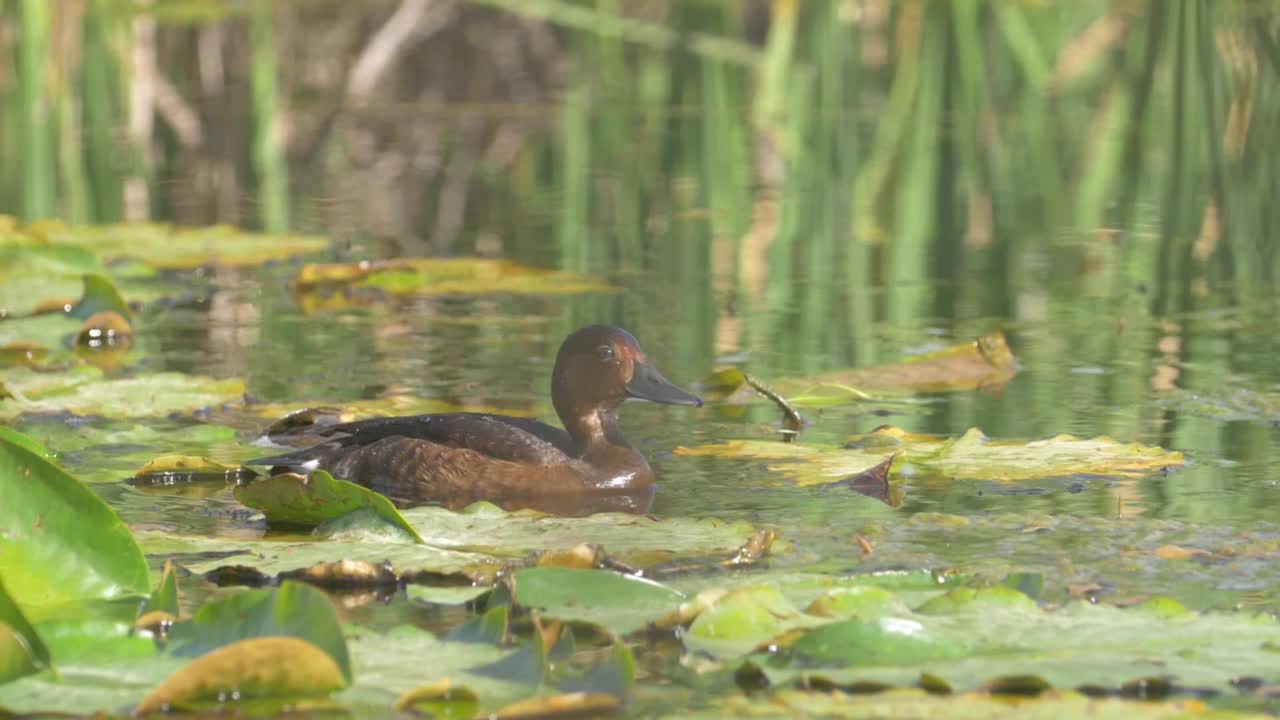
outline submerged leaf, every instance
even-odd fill
[[[304,696],[330,693],[346,686],[344,676],[331,656],[310,643],[294,637],[255,637],[225,645],[193,661],[153,690],[135,709],[136,716],[166,711],[203,700],[220,701],[276,696]]]
[[[0,577],[4,579],[14,600],[23,607],[50,605],[86,598],[144,595],[150,591],[148,566],[132,536],[113,510],[92,491],[34,449],[34,440],[14,438],[12,432],[0,433],[0,532],[4,540],[0,561]]]
[[[911,434],[887,426],[864,436],[855,436],[845,448],[748,440],[739,440],[675,450],[682,455],[763,459],[785,461],[770,465],[803,486],[833,483],[869,470],[896,452],[900,457],[896,467],[915,466],[917,474],[930,474],[949,478],[1012,482],[1080,474],[1126,477],[1139,476],[1184,465],[1183,453],[1137,443],[1122,443],[1107,437],[1084,439],[1067,435],[1031,442],[989,440],[976,428],[953,440],[934,436]]]
[[[335,478],[327,472],[319,469],[306,476],[291,473],[277,474],[235,489],[236,500],[265,513],[268,523],[312,527],[363,508],[369,508],[389,524],[404,531],[418,543],[424,540],[387,498],[365,487]]]

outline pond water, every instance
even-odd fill
[[[846,48],[802,12],[804,47],[780,87],[758,87],[732,58],[625,56],[643,68],[635,77],[616,75],[625,54],[599,47],[595,72],[583,71],[538,107],[382,98],[339,127],[323,158],[293,177],[287,229],[327,236],[328,250],[241,268],[210,264],[122,280],[125,297],[143,297],[125,375],[166,371],[244,380],[245,401],[171,416],[109,420],[56,413],[19,416],[10,424],[48,446],[134,529],[184,536],[286,540],[219,480],[154,487],[125,481],[144,460],[167,454],[198,455],[233,464],[265,453],[254,442],[271,420],[296,406],[365,403],[394,412],[410,399],[439,401],[441,409],[498,409],[554,421],[548,381],[556,349],[568,331],[604,322],[629,328],[667,379],[700,392],[715,370],[734,365],[767,382],[897,362],[1003,330],[1018,362],[1018,374],[996,387],[803,405],[799,445],[836,446],[883,425],[956,439],[975,427],[997,441],[1102,436],[1184,452],[1185,467],[1126,476],[1074,472],[1015,482],[925,473],[893,475],[894,505],[835,484],[798,486],[777,461],[685,455],[676,450],[739,439],[783,442],[782,413],[769,401],[686,408],[631,402],[623,410],[623,431],[653,466],[661,482],[651,514],[662,520],[716,520],[777,529],[775,549],[757,567],[675,575],[689,589],[811,572],[840,577],[891,570],[947,572],[992,584],[1011,576],[1045,607],[1084,597],[1123,607],[1162,595],[1197,611],[1280,612],[1280,285],[1280,169],[1273,156],[1280,120],[1275,10],[1237,2],[1237,13],[1148,7],[1144,10],[986,8],[974,18],[956,4],[904,4],[880,24],[858,14],[858,42]],[[326,304],[290,288],[301,262],[391,258],[443,252],[591,273],[614,286],[612,291],[571,294],[472,293]],[[642,708],[664,713],[692,696],[702,710],[737,692],[726,675],[702,686],[665,641],[640,646]],[[217,153],[172,151],[151,215],[163,221],[218,222],[206,172]],[[463,607],[410,601],[401,591],[343,607],[343,620],[378,629],[407,623],[444,633],[475,615]],[[431,158],[387,150],[411,190],[369,180],[378,164],[357,143],[405,144],[415,132],[380,125],[402,115],[420,124]],[[1211,697],[1218,706],[1277,710],[1275,695]],[[871,60],[893,43],[919,43],[917,59]],[[814,3],[815,15],[880,7],[878,3]],[[714,32],[718,20],[689,11],[697,32]],[[998,44],[974,65],[975,37]],[[463,172],[461,209],[449,177]],[[192,583],[192,598],[224,592]],[[302,94],[298,114],[314,120]]]

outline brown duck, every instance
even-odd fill
[[[550,394],[564,430],[531,419],[482,413],[456,413],[378,418],[308,429],[308,434],[324,441],[307,449],[249,462],[289,470],[325,469],[338,477],[362,484],[399,500],[416,503],[433,502],[456,508],[477,500],[488,500],[508,508],[526,507],[571,514],[608,510],[647,512],[652,500],[655,477],[644,456],[625,442],[619,426],[618,407],[630,397],[662,403],[700,406],[702,400],[667,381],[649,362],[634,336],[619,327],[596,325],[583,328],[569,335],[558,350]]]

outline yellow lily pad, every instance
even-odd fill
[[[1017,373],[1017,362],[1002,331],[996,330],[972,341],[889,364],[827,373],[811,378],[786,378],[768,381],[770,388],[793,404],[801,406],[822,406],[867,399],[868,392],[911,393],[927,393],[1000,388]],[[717,372],[708,382],[708,395],[730,403],[751,401],[757,397],[743,372],[734,367]]]
[[[474,716],[480,700],[474,690],[446,678],[421,685],[402,694],[394,703],[394,708],[400,712],[417,712],[444,720],[467,719]]]
[[[196,456],[168,455],[155,458],[147,462],[134,473],[135,478],[158,474],[184,474],[225,473],[238,471],[239,467],[224,464],[208,458]]]
[[[291,288],[302,303],[312,295],[329,296],[339,295],[350,303],[376,300],[379,295],[396,296],[430,296],[487,294],[562,295],[616,291],[614,287],[592,276],[578,273],[527,267],[505,260],[477,258],[412,258],[342,264],[311,264],[303,266],[292,281]],[[373,295],[360,295],[360,291],[372,291]]]
[[[329,655],[310,643],[294,637],[258,637],[231,643],[198,658],[164,681],[142,700],[133,712],[138,715],[160,712],[202,701],[218,700],[233,697],[244,699],[275,696],[304,696],[325,694],[344,688],[346,682],[340,669]]]
[[[912,466],[918,474],[931,474],[945,477],[1007,482],[1025,481],[1076,474],[1135,477],[1184,465],[1183,453],[1139,443],[1123,443],[1104,436],[1088,439],[1065,435],[1037,441],[992,441],[976,428],[955,439],[906,432],[887,426],[865,435],[854,436],[844,448],[755,440],[738,440],[677,449],[679,455],[761,459],[779,461],[768,466],[803,486],[830,484],[864,472],[899,452],[895,475]]]

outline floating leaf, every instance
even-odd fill
[[[845,448],[763,441],[738,440],[675,450],[680,455],[747,458],[786,461],[769,465],[803,486],[834,483],[869,470],[895,452],[900,455],[895,471],[902,472],[904,466],[915,466],[915,474],[928,474],[951,478],[1014,482],[1077,474],[1134,477],[1184,465],[1183,453],[1137,443],[1122,443],[1107,437],[1084,439],[1066,435],[1030,442],[989,440],[976,428],[955,439],[907,433],[887,426],[864,436],[855,436]]]
[[[179,474],[199,474],[204,473],[225,474],[238,468],[203,457],[175,455],[167,455],[151,459],[134,473],[134,477],[160,473]]]
[[[50,666],[51,660],[49,652],[38,634],[9,595],[3,583],[3,578],[0,578],[0,684],[33,673]]]
[[[306,476],[290,473],[274,475],[235,489],[237,501],[264,512],[269,523],[311,527],[363,508],[369,508],[388,523],[402,530],[419,543],[424,540],[387,498],[363,486],[334,478],[327,472],[320,470]]]
[[[577,692],[545,697],[530,698],[505,706],[488,716],[493,720],[553,720],[557,718],[603,717],[618,714],[622,709],[620,701],[611,694]]]
[[[220,380],[174,372],[119,378],[104,378],[100,369],[83,367],[69,373],[45,374],[22,368],[6,372],[5,384],[16,397],[0,400],[0,419],[9,419],[25,413],[69,412],[73,414],[117,418],[190,412],[238,400],[244,393],[244,382],[234,379]]]
[[[997,388],[1006,384],[1017,373],[1017,362],[1009,348],[1003,332],[996,330],[969,342],[914,357],[892,364],[834,372],[810,378],[769,380],[769,388],[796,406],[823,406],[869,400],[868,392],[925,393]],[[737,368],[719,371],[708,383],[710,396],[729,402],[743,402],[754,396],[748,377]]]
[[[321,252],[329,246],[329,241],[324,237],[299,235],[271,235],[246,232],[229,226],[215,226],[200,228],[178,228],[158,223],[124,223],[112,225],[54,228],[46,234],[51,243],[83,247],[108,260],[132,259],[159,269],[188,269],[208,265],[235,266],[254,266],[273,260],[281,260],[298,255]]]
[[[795,628],[818,624],[824,621],[804,615],[792,606],[777,589],[770,587],[746,587],[718,595],[713,595],[709,607],[698,614],[685,636],[686,648],[720,657],[731,657],[748,652],[764,642]]]
[[[686,598],[683,594],[654,581],[602,570],[550,567],[538,567],[519,570],[512,579],[516,602],[522,606],[541,609],[544,617],[563,620],[585,621],[599,624],[616,634],[628,634],[663,616],[670,614]]]
[[[310,294],[361,291],[374,291],[394,296],[423,296],[501,294],[561,295],[614,291],[613,287],[589,275],[525,267],[509,261],[478,258],[412,258],[382,261],[367,261],[358,263],[305,265],[294,278],[291,289],[304,300]]]
[[[195,660],[169,678],[140,702],[134,712],[139,715],[166,711],[204,700],[224,702],[228,698],[250,698],[276,696],[305,696],[329,693],[341,689],[348,683],[330,655],[306,641],[292,637],[256,637],[225,645]]]
[[[44,301],[53,298],[75,298],[81,294],[84,283],[84,274],[101,272],[103,268],[100,260],[92,253],[82,248],[66,245],[6,244],[0,242],[0,318],[32,314]]]
[[[37,367],[44,364],[49,355],[49,349],[45,346],[34,342],[20,341],[7,343],[0,345],[0,367],[12,367],[16,366]]]
[[[782,649],[774,653],[753,655],[751,663],[777,685],[805,679],[853,688],[880,685],[914,686],[925,672],[946,686],[957,690],[974,689],[1017,679],[1022,688],[1031,683],[1062,688],[1118,689],[1130,681],[1159,676],[1184,687],[1223,690],[1238,676],[1257,676],[1270,683],[1280,678],[1262,649],[1264,642],[1280,640],[1280,624],[1275,619],[1234,614],[1172,615],[1074,602],[1054,611],[1044,610],[1015,590],[999,586],[980,590],[961,589],[924,604],[914,613],[886,603],[879,614],[865,607],[857,619],[819,623],[799,632],[780,633],[768,642]],[[786,617],[787,606],[774,606],[773,615]]]
[[[734,551],[753,535],[755,529],[747,523],[675,518],[662,520],[628,514],[600,514],[582,518],[553,517],[530,511],[505,512],[488,503],[477,503],[461,513],[428,506],[407,509],[401,514],[416,529],[426,544],[387,543],[384,536],[363,538],[358,534],[345,539],[295,542],[193,537],[145,531],[136,535],[149,553],[190,554],[194,557],[181,563],[198,574],[226,565],[248,565],[270,575],[343,559],[377,563],[390,562],[399,576],[463,574],[479,584],[489,584],[505,564],[531,561],[533,552],[571,548],[584,542],[604,546],[610,557],[629,566],[644,568],[678,559],[722,556]]]
[[[734,694],[707,710],[694,710],[683,714],[689,718],[757,717],[820,717],[835,720],[879,720],[933,718],[947,718],[953,720],[1059,720],[1063,718],[1087,718],[1091,720],[1185,720],[1196,717],[1244,720],[1249,716],[1208,711],[1203,701],[1189,698],[1162,702],[1090,697],[1075,692],[1049,691],[1034,697],[996,696],[985,692],[941,695],[918,689],[897,689],[879,693],[808,692],[788,689],[764,694]]]
[[[85,320],[101,313],[113,313],[127,329],[132,321],[132,312],[115,285],[106,275],[99,273],[90,273],[83,276],[83,289],[79,300],[71,310],[70,315],[75,318]]]
[[[11,596],[22,606],[52,605],[85,598],[146,594],[150,589],[148,568],[139,548],[117,515],[93,492],[33,448],[30,439],[15,440],[11,431],[0,434],[0,513],[0,535],[5,541],[0,557],[0,577],[4,578]]]
[[[352,668],[347,649],[333,606],[323,592],[297,582],[286,581],[277,589],[260,591],[246,590],[206,603],[188,620],[175,625],[170,636],[169,652],[187,657],[201,655],[219,647],[250,638],[285,636],[304,640],[329,655],[348,683],[352,677]]]
[[[468,720],[476,714],[479,699],[474,690],[446,679],[428,683],[409,690],[395,701],[394,708],[400,712],[416,712],[441,720]]]
[[[363,627],[350,630],[349,640],[353,661],[360,671],[356,683],[338,697],[341,701],[386,708],[410,691],[427,683],[445,681],[472,689],[480,699],[482,709],[528,696],[535,688],[526,683],[475,671],[522,651],[504,648],[492,642],[461,642],[451,639],[442,639],[423,629],[408,625],[400,625],[384,632],[376,632]]]
[[[490,592],[491,588],[487,586],[432,586],[415,584],[405,587],[406,595],[409,599],[431,604],[444,605],[462,605]]]

